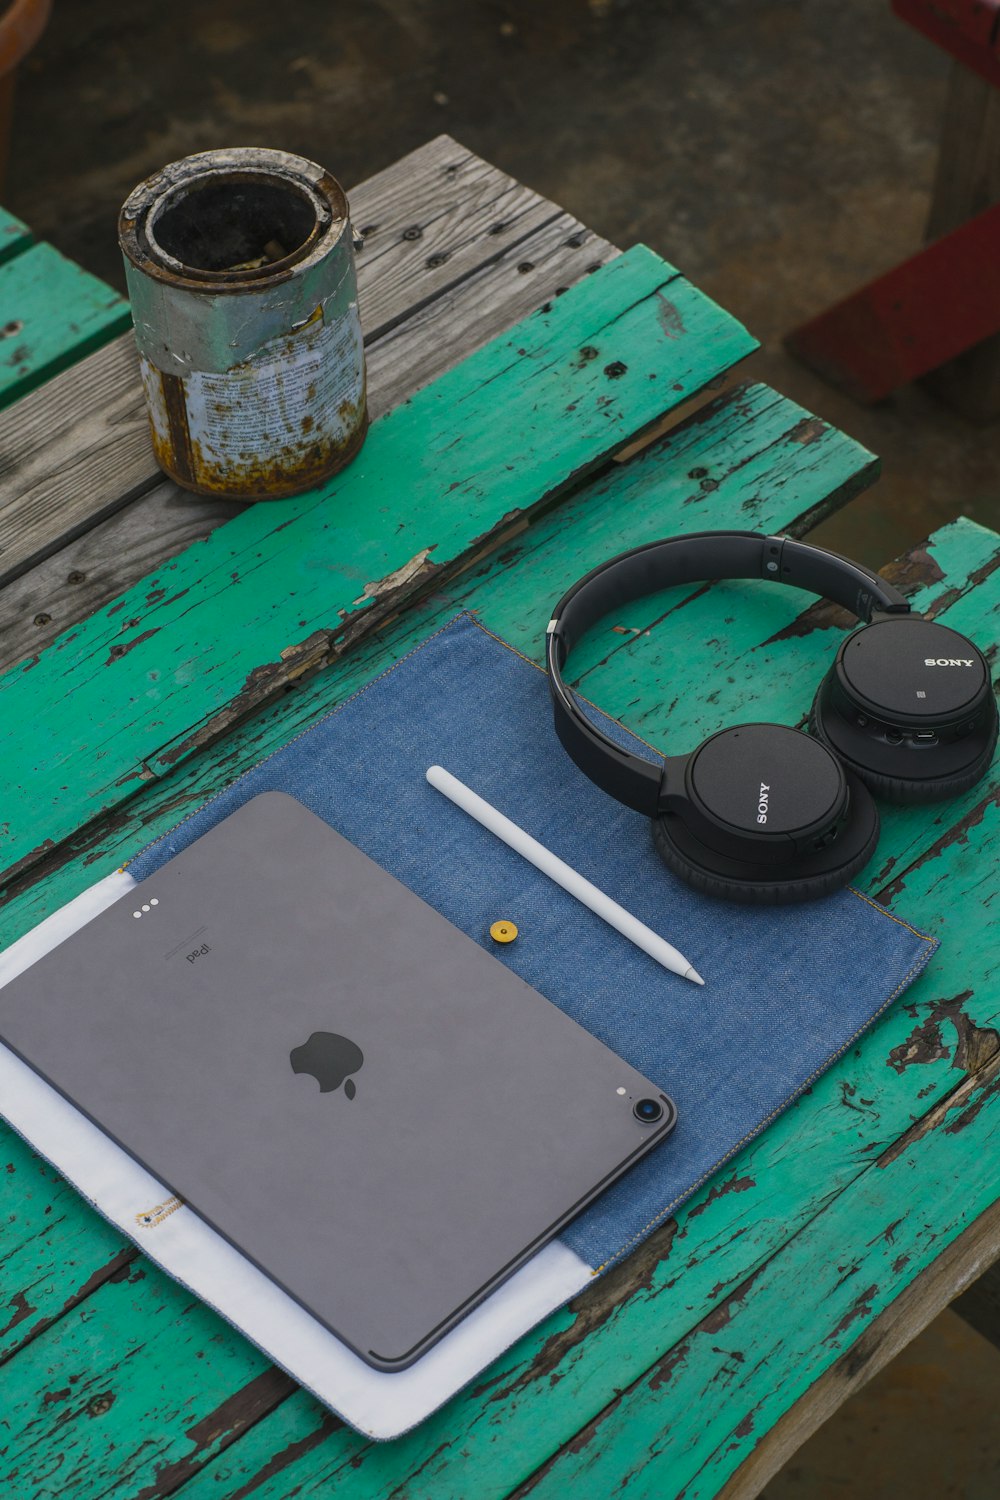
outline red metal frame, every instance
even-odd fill
[[[862,400],[875,401],[951,359],[1000,330],[1000,279],[995,272],[1000,260],[1000,202],[794,331],[786,340],[787,348],[826,377]]]
[[[863,400],[876,401],[1000,331],[1000,202],[789,334],[785,342],[790,350],[829,379]],[[891,0],[894,13],[995,86],[1000,87],[1000,0]]]
[[[895,14],[965,65],[978,73],[994,86],[1000,87],[1000,0],[892,0],[892,8]]]

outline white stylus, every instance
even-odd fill
[[[427,769],[426,778],[430,784],[577,899],[668,970],[703,986],[704,980],[680,952],[442,767],[435,765]]]

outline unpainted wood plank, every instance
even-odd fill
[[[0,264],[23,252],[35,241],[29,227],[7,210],[0,208]]]
[[[9,580],[163,479],[152,454],[132,332],[67,371],[0,417],[0,583]],[[519,244],[559,219],[568,238],[589,233],[555,206],[443,135],[351,191],[352,212],[369,233],[358,259],[359,300],[367,345],[375,343],[414,313],[516,251]],[[473,345],[460,337],[453,352],[440,336],[429,350],[429,365],[445,356],[445,368]],[[369,351],[370,374],[377,376],[378,364]],[[487,335],[495,334],[502,325],[494,320]],[[606,258],[597,248],[590,261]]]
[[[956,61],[952,62],[933,194],[925,238],[930,242],[955,229],[1000,199],[1000,90]],[[1000,415],[1000,335],[989,338],[925,378],[927,387],[970,419],[987,423]]]
[[[8,876],[25,871],[91,819],[128,799],[140,781],[165,774],[303,673],[321,665],[498,536],[516,520],[545,505],[663,412],[701,387],[754,347],[748,333],[652,253],[638,246],[482,349],[376,423],[359,458],[328,485],[296,500],[252,507],[34,660],[0,678],[0,710],[10,725],[3,861]],[[65,693],[72,692],[72,719],[65,714]]]
[[[401,306],[409,312],[436,299],[469,275],[518,245],[563,213],[559,207],[451,142],[444,156],[435,151],[427,181],[419,193],[410,192],[405,202],[379,208],[380,222],[367,236],[358,258],[359,278],[363,277],[363,314],[366,336],[377,337],[398,321]]]
[[[0,671],[45,648],[56,636],[115,598],[149,572],[242,511],[240,504],[192,495],[161,477],[160,482],[0,588]],[[369,405],[373,418],[399,403],[466,355],[619,253],[567,215],[559,215],[518,246],[513,246],[409,318],[399,321],[367,349]],[[139,435],[146,449],[145,425]]]
[[[45,244],[36,244],[0,265],[0,406],[7,405],[131,325],[128,304],[112,289]]]
[[[163,478],[153,461],[147,418],[143,407],[134,337],[131,330],[47,381],[44,386],[0,413],[0,586],[90,524]]]

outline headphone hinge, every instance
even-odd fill
[[[784,545],[790,538],[785,534],[772,534],[762,538],[760,574],[762,578],[780,582],[782,577],[781,567]]]
[[[657,814],[672,811],[685,797],[685,778],[687,765],[691,757],[686,755],[664,757],[657,794]]]

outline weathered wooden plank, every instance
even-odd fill
[[[131,325],[128,305],[116,292],[45,244],[35,244],[0,265],[0,405],[7,405]]]
[[[1000,1065],[995,1064],[954,1091],[948,1100],[922,1118],[908,1140],[889,1150],[804,1230],[786,1250],[720,1302],[704,1322],[607,1408],[559,1456],[516,1493],[551,1500],[570,1494],[607,1495],[627,1474],[628,1489],[636,1498],[683,1493],[685,1500],[710,1500],[763,1434],[860,1339],[897,1294],[983,1214],[989,1214],[985,1244],[973,1244],[973,1256],[995,1253],[1000,1243],[1000,1174],[985,1165],[995,1161],[1000,1137]],[[857,1352],[863,1368],[868,1344]]]
[[[539,654],[545,603],[613,547],[630,545],[681,523],[685,511],[704,503],[703,476],[717,476],[711,499],[714,523],[796,528],[795,507],[812,514],[820,496],[844,500],[871,476],[872,457],[831,428],[814,431],[810,444],[801,443],[803,411],[764,386],[754,386],[738,395],[736,410],[724,402],[624,468],[611,471],[517,537],[502,553],[489,556],[427,605],[399,621],[384,636],[288,696],[166,782],[149,785],[129,806],[129,817],[112,821],[98,840],[8,909],[5,941],[136,852],[136,848],[170,826],[245,768],[302,730],[462,607],[486,606],[487,619],[529,653]],[[94,1255],[95,1274],[106,1259],[103,1248]]]
[[[1000,1202],[995,1202],[919,1273],[911,1283],[862,1332],[856,1342],[808,1389],[767,1432],[759,1434],[752,1452],[718,1493],[717,1500],[757,1500],[763,1486],[821,1424],[893,1359],[950,1303],[956,1292],[979,1273],[1000,1237]]]
[[[5,1212],[0,1223],[0,1363],[38,1335],[45,1327],[90,1295],[105,1280],[121,1272],[125,1265],[138,1254],[104,1221],[96,1216],[68,1184],[36,1156],[13,1132],[5,1128],[0,1139],[0,1170],[3,1174]]]
[[[157,478],[139,382],[138,360],[131,330],[49,380],[42,388],[0,412],[0,582],[15,575],[86,525],[89,515],[98,518],[155,483]]]
[[[662,1236],[658,1245],[651,1247],[652,1264],[657,1268],[649,1276],[650,1266],[645,1263],[638,1278],[652,1297],[659,1294],[661,1307],[665,1300],[664,1291],[673,1297],[675,1284],[677,1269],[670,1262],[671,1246],[676,1240],[676,1256],[684,1256],[683,1301],[679,1307],[681,1326],[677,1336],[681,1336],[691,1324],[683,1325],[683,1317],[707,1297],[727,1268],[719,1253],[722,1246],[731,1245],[726,1259],[732,1260],[737,1246],[745,1247],[751,1231],[760,1233],[765,1243],[756,1247],[759,1256],[766,1258],[768,1234],[786,1237],[795,1231],[795,1221],[787,1203],[771,1204],[768,1213],[762,1217],[760,1198],[765,1200],[774,1180],[767,1175],[766,1161],[755,1165],[751,1160],[738,1163],[732,1175],[713,1185],[681,1220],[678,1230],[671,1229],[666,1248]],[[898,1078],[904,1075],[886,1069],[884,1051],[873,1061],[871,1082],[865,1077],[853,1083],[843,1078],[822,1080],[809,1103],[817,1138],[803,1141],[794,1134],[781,1136],[782,1126],[804,1117],[802,1107],[772,1128],[757,1146],[762,1151],[769,1142],[774,1148],[772,1173],[779,1168],[784,1176],[793,1176],[792,1188],[797,1192],[806,1191],[814,1213],[817,1199],[836,1190],[836,1182],[822,1156],[822,1150],[840,1120],[848,1123],[841,1128],[839,1146],[842,1155],[847,1154],[851,1172],[858,1171],[859,1127],[869,1130],[878,1111],[871,1106],[872,1088],[885,1090],[884,1077],[889,1076],[891,1087],[898,1091]],[[512,1411],[495,1404],[493,1411],[497,1428],[503,1431],[505,1444],[521,1432],[520,1423],[525,1423],[525,1430],[546,1429],[546,1423],[564,1420],[567,1433],[575,1430],[568,1422],[592,1390],[588,1382],[581,1388],[573,1371],[586,1360],[576,1340],[566,1333],[573,1320],[560,1324],[557,1319],[546,1331],[549,1339],[559,1339],[556,1347],[570,1363],[571,1371],[563,1376],[554,1390],[561,1394],[565,1389],[566,1405],[562,1406],[562,1395],[556,1398],[547,1378],[534,1381],[529,1362],[516,1363],[501,1386],[494,1386],[492,1391],[513,1387],[520,1393]],[[652,1310],[644,1294],[639,1296],[633,1312],[633,1302],[624,1303],[624,1293],[606,1303],[583,1299],[577,1313],[578,1337],[588,1328],[603,1338],[604,1319],[613,1320],[620,1342],[611,1355],[607,1348],[595,1357],[596,1364],[606,1373],[612,1371],[612,1388],[631,1367],[627,1362],[637,1352],[641,1360],[651,1326],[655,1326]],[[454,1406],[451,1410],[452,1428],[434,1428],[426,1434],[427,1443],[441,1442],[443,1433],[451,1430],[455,1444],[462,1446],[465,1457],[462,1473],[472,1482],[477,1472],[469,1468],[470,1441],[478,1453],[476,1445],[484,1440],[482,1422],[488,1422],[490,1412],[480,1416],[472,1435],[464,1427],[454,1436]],[[322,1493],[320,1478],[324,1484],[335,1463],[338,1474],[359,1457],[351,1438],[348,1450],[326,1451],[323,1456],[323,1470],[317,1471],[315,1492]],[[970,883],[981,883],[982,866],[981,849],[955,845],[966,862],[966,877]],[[930,1046],[931,1056],[922,1061],[922,1077],[926,1077],[925,1067],[946,1077],[951,1071],[946,1049]],[[414,1434],[408,1454],[411,1469],[421,1463],[433,1449],[422,1446]],[[534,1373],[539,1376],[543,1370],[554,1371],[552,1344],[542,1340],[533,1351],[548,1350],[549,1364],[543,1363]],[[949,891],[960,894],[962,887],[952,871],[949,875]],[[666,1249],[667,1275],[661,1275],[656,1253],[663,1255]],[[370,1460],[365,1458],[365,1480],[368,1485],[379,1482],[372,1479]],[[907,1119],[913,1104],[912,1092],[907,1088],[904,1102]],[[802,1162],[797,1174],[789,1171],[790,1162]],[[952,1007],[957,1026],[965,1023],[960,1013]],[[960,953],[956,961],[965,969],[969,967]],[[809,637],[792,637],[788,650],[795,650],[795,640]],[[435,1492],[429,1488],[413,1491],[422,1494]],[[497,1453],[490,1453],[490,1463],[498,1461]],[[428,1469],[423,1469],[420,1483],[427,1479]],[[912,1028],[912,1018],[905,1018],[907,1029]],[[529,1381],[535,1400],[528,1399]],[[629,1292],[634,1294],[634,1284],[630,1278]],[[523,576],[522,566],[512,576]],[[691,1225],[696,1218],[698,1226],[693,1231]],[[863,1167],[865,1158],[862,1153],[859,1165]],[[972,1033],[966,1026],[966,1038]],[[493,1493],[489,1489],[475,1493]]]
[[[627,1475],[635,1495],[711,1495],[769,1425],[849,1346],[868,1320],[1000,1193],[1000,1174],[981,1169],[982,1141],[954,1140],[988,1100],[998,1129],[995,1051],[987,1078],[964,1082],[949,1059],[925,1065],[943,1081],[940,1091],[885,1066],[891,1015],[762,1137],[614,1275],[573,1304],[574,1322],[560,1314],[485,1373],[482,1382],[423,1427],[392,1445],[362,1447],[344,1430],[317,1438],[318,1413],[304,1399],[288,1403],[226,1457],[230,1482],[253,1483],[256,1500],[278,1500],[283,1494],[355,1496],[391,1493],[403,1500],[502,1496],[546,1462],[546,1446],[561,1425],[570,1442],[537,1484],[541,1494],[610,1495]],[[1000,814],[994,805],[989,826],[976,829],[968,845],[955,844],[908,894],[908,905],[937,910],[940,882],[962,904],[983,899],[983,868],[995,867]],[[996,990],[997,960],[981,927],[954,962],[973,986]],[[832,1133],[851,1166],[847,1182],[828,1175],[822,1145]],[[937,1168],[908,1155],[915,1139],[933,1136],[942,1150]],[[878,1144],[878,1113],[888,1110],[896,1119],[886,1141]],[[191,1487],[191,1500],[212,1494],[210,1468]],[[980,1198],[953,1189],[975,1175]],[[968,1269],[965,1261],[955,1269],[956,1290]],[[800,1219],[802,1197],[811,1202],[807,1219]]]
[[[813,516],[823,496],[831,507],[849,498],[871,478],[877,465],[870,454],[825,425],[812,426],[813,442],[802,443],[803,411],[764,386],[749,386],[734,399],[708,408],[701,418],[625,465],[611,469],[512,540],[502,551],[478,562],[463,575],[342,664],[277,701],[273,715],[262,715],[161,784],[146,784],[104,827],[90,830],[46,880],[6,903],[0,919],[0,942],[7,943],[100,876],[121,865],[136,849],[263,755],[278,747],[422,636],[463,607],[484,608],[487,620],[528,654],[541,655],[543,610],[573,579],[616,548],[637,544],[659,533],[709,524],[800,530],[799,510]],[[709,473],[716,476],[711,494],[702,487]],[[770,616],[760,624],[764,635],[770,634]]]
[[[23,872],[81,826],[127,799],[138,781],[165,774],[307,670],[320,665],[478,550],[495,543],[504,529],[552,499],[663,412],[718,375],[753,347],[749,334],[652,253],[638,246],[486,346],[375,424],[362,453],[349,469],[306,497],[249,508],[34,660],[0,678],[0,710],[9,726],[3,865],[8,874]],[[64,713],[66,693],[72,692],[73,720]]]
[[[367,336],[380,336],[398,319],[400,307],[410,310],[434,301],[467,276],[518,245],[563,213],[560,208],[444,136],[419,153],[418,170],[395,167],[380,175],[378,196],[367,211],[368,194],[352,212],[376,212],[379,223],[369,227],[359,259],[359,286],[364,285],[363,316]]]
[[[610,248],[557,207],[442,135],[354,189],[350,195],[355,221],[369,232],[358,260],[359,299],[367,344],[378,341],[412,315],[506,257],[528,279],[523,290],[537,293],[522,309],[529,312],[557,288],[542,293],[534,269],[534,237],[548,228],[577,241],[577,275],[607,257]],[[65,373],[0,419],[0,517],[3,533],[0,582],[14,576],[162,479],[152,456],[132,332]],[[428,369],[420,385],[476,346],[472,330],[444,327],[426,349]],[[488,323],[478,343],[504,326],[496,319]],[[369,354],[370,372],[377,375],[380,362]],[[211,515],[211,501],[200,509]]]
[[[293,1383],[250,1348],[217,1341],[218,1319],[179,1285],[148,1275],[146,1264],[137,1260],[0,1370],[0,1409],[4,1414],[0,1443],[0,1493],[11,1497],[57,1495],[92,1500],[111,1494],[126,1496],[169,1494],[182,1483],[191,1466],[224,1449],[242,1431],[288,1395]],[[175,1378],[178,1369],[207,1365],[218,1400],[213,1408],[203,1405],[204,1385],[189,1390]]]
[[[759,1215],[760,1206],[756,1199],[754,1184],[745,1185],[738,1173],[734,1173],[733,1179],[725,1179],[736,1184],[737,1194],[716,1192],[720,1184],[714,1184],[712,1189],[707,1195],[703,1195],[703,1203],[695,1206],[701,1209],[698,1219],[698,1227],[704,1226],[705,1239],[701,1245],[704,1263],[701,1269],[701,1294],[703,1298],[714,1283],[707,1278],[713,1277],[718,1281],[720,1266],[718,1253],[719,1246],[725,1243],[724,1233],[737,1234],[749,1223],[753,1223],[755,1210]],[[801,1177],[809,1179],[808,1187],[815,1205],[816,1195],[831,1180],[825,1172],[826,1163],[819,1158],[819,1150],[830,1132],[831,1117],[836,1117],[839,1108],[843,1110],[851,1132],[851,1137],[847,1141],[842,1137],[839,1144],[842,1153],[847,1149],[850,1155],[852,1167],[856,1165],[856,1155],[858,1148],[856,1111],[861,1112],[858,1105],[851,1106],[850,1100],[858,1094],[858,1084],[850,1085],[854,1095],[848,1093],[842,1105],[837,1095],[820,1102],[817,1126],[818,1140],[814,1143],[806,1141],[804,1150],[799,1140],[785,1138],[775,1160],[785,1170],[790,1159],[801,1155],[803,1162]],[[688,501],[688,509],[698,510],[706,502],[701,498],[706,492],[701,489],[701,482],[705,475],[691,477],[694,470],[707,468],[704,463],[691,462],[689,467],[679,464],[675,473],[675,492]],[[743,500],[754,499],[757,510],[749,524],[770,524],[770,517],[765,510],[761,514],[760,497],[755,494],[758,488],[765,488],[760,482],[763,476],[751,470],[747,478],[748,493],[744,491]],[[505,569],[507,573],[507,588],[499,590],[500,597],[509,597],[513,591],[512,580],[524,577],[525,558],[521,558],[516,569],[510,566],[511,559],[504,563],[494,558],[492,566]],[[624,1328],[621,1334],[630,1348],[638,1342],[641,1331],[649,1322],[649,1307],[637,1309],[642,1318],[634,1324]],[[946,1075],[949,1070],[950,1058],[932,1043],[927,1050],[938,1054],[926,1060],[920,1059],[923,1066]],[[540,1405],[535,1409],[534,1422],[544,1422],[548,1420],[551,1393],[540,1383]],[[560,582],[554,557],[561,545],[565,546],[566,530],[564,525],[562,538],[552,537],[552,557],[547,565],[552,569],[551,584],[553,588],[558,587]],[[608,550],[608,536],[615,536],[615,545],[619,544],[616,534],[612,529],[612,515],[608,515],[608,529],[604,534],[591,539],[589,544],[600,556],[600,549]],[[794,438],[788,439],[787,448],[809,458],[815,449],[813,444],[802,445],[800,429]],[[779,496],[786,489],[791,492],[798,492],[794,470],[786,474],[775,476],[781,480],[775,487]],[[527,592],[520,605],[523,618],[517,623],[523,633],[528,633],[531,624],[526,601],[528,597]],[[731,1222],[720,1229],[719,1222],[720,1211],[732,1214],[734,1205],[738,1206],[735,1229]],[[691,1244],[694,1237],[689,1234],[686,1242],[681,1238],[678,1248],[690,1256],[698,1250],[698,1244]],[[798,641],[808,641],[812,631],[807,631],[803,636],[791,636],[788,648],[789,652],[795,652]],[[578,564],[586,565],[586,558],[569,558],[567,565],[571,575],[580,569]],[[621,1307],[604,1308],[608,1315],[619,1321],[625,1318],[625,1310]],[[698,1277],[698,1268],[685,1268],[685,1287]],[[784,1222],[787,1216],[784,1212],[773,1215],[782,1232],[788,1232]],[[550,518],[553,526],[557,521],[564,522],[569,506],[564,506],[557,515]],[[873,1068],[873,1073],[886,1074],[885,1055],[878,1058],[877,1069]],[[710,492],[713,505],[720,493],[725,500],[726,486],[722,483],[717,491]],[[863,1079],[860,1085],[860,1098],[868,1098],[867,1080]],[[948,592],[950,586],[947,580],[937,580],[940,593]],[[487,616],[488,622],[504,629],[503,622],[492,614]],[[951,1014],[957,1017],[956,1024],[965,1026],[965,1019],[960,1012],[953,1009]],[[988,560],[985,553],[980,552],[980,572]],[[774,600],[783,599],[783,595],[759,591]],[[783,1121],[769,1132],[764,1141],[771,1140]],[[678,434],[674,441],[683,438],[691,438],[692,432]],[[726,524],[726,518],[713,518],[713,524]],[[977,528],[969,528],[970,534],[984,536]],[[797,421],[791,425],[793,430],[801,428],[801,423]],[[867,1115],[861,1114],[862,1124],[868,1125]],[[699,1289],[697,1285],[693,1285],[691,1296],[696,1295]],[[911,1017],[907,1022],[907,1028],[912,1030],[913,1022]],[[533,529],[536,533],[548,523],[542,522],[539,527]],[[622,538],[620,545],[627,545],[630,538]],[[512,1378],[525,1372],[520,1367]],[[614,509],[621,515],[622,507],[618,504]],[[532,613],[537,614],[537,596]],[[571,1345],[564,1339],[568,1355]],[[515,631],[508,629],[504,633],[517,635]],[[641,679],[637,671],[636,690]],[[908,1094],[906,1101],[908,1108],[912,1102]],[[800,1190],[804,1183],[797,1182],[795,1187]],[[773,630],[765,630],[765,637],[772,634]],[[765,1224],[765,1232],[774,1226]],[[333,1462],[333,1454],[327,1454],[328,1459]],[[747,469],[745,462],[740,464],[741,469]],[[629,514],[631,507],[625,507],[625,513]],[[535,588],[538,584],[537,576],[533,581]],[[567,1394],[572,1397],[572,1387]],[[694,524],[706,524],[703,520]],[[973,868],[978,868],[974,859]],[[533,642],[529,634],[529,645]],[[764,1177],[766,1190],[766,1175],[761,1173]],[[691,1301],[688,1297],[685,1306]],[[908,1040],[904,1034],[903,1041]]]
[[[26,224],[7,210],[0,208],[0,264],[23,252],[34,242],[32,233]]]
[[[162,478],[154,487],[31,568],[0,589],[0,671],[45,647],[60,633],[109,602],[156,567],[243,510],[235,503],[193,496]],[[598,264],[618,255],[617,250],[561,214],[529,237],[393,327],[367,350],[369,405],[373,417],[382,414],[501,331],[554,297],[559,287],[573,285]],[[524,271],[524,254],[530,256],[531,272]],[[47,505],[52,497],[42,494],[39,504]]]

